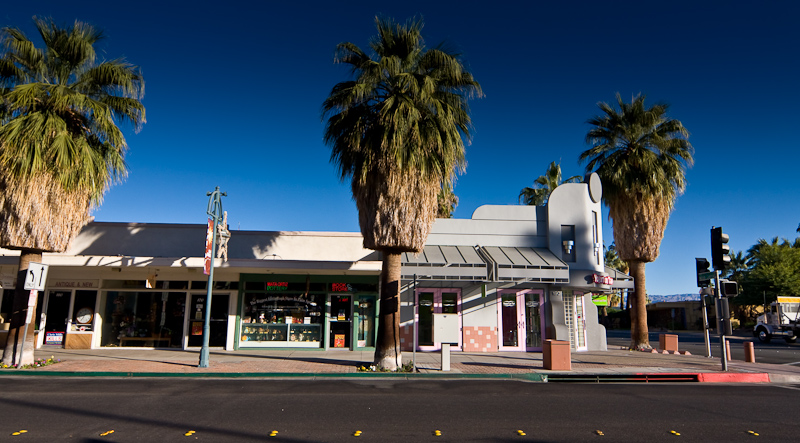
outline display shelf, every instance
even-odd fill
[[[321,341],[321,324],[291,324],[269,323],[242,323],[242,331],[240,339],[240,346],[245,347],[320,347]]]

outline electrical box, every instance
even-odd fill
[[[458,318],[458,314],[451,313],[447,314],[439,313],[433,313],[433,341],[436,343],[458,343],[460,334]]]

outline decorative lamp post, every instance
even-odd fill
[[[227,193],[220,192],[218,185],[213,192],[206,193],[210,196],[208,204],[207,213],[209,217],[206,244],[204,273],[208,275],[207,292],[205,311],[205,318],[203,330],[203,343],[200,354],[200,358],[198,367],[206,369],[209,365],[210,313],[212,296],[215,250],[217,246],[217,234],[220,227],[219,225],[223,220],[223,214],[221,196],[227,196]],[[230,235],[227,230],[227,226],[223,226],[224,234]]]

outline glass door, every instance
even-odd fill
[[[71,291],[52,291],[49,293],[45,319],[45,332],[44,345],[55,345],[63,348],[65,334],[70,316],[69,313],[71,298]]]
[[[352,343],[352,295],[330,295],[330,309],[329,348],[342,348],[351,349]]]
[[[216,294],[212,294],[209,327],[209,347],[225,347],[227,339],[228,326],[229,294]],[[205,319],[206,300],[207,294],[192,294],[189,308],[190,316],[189,326],[190,328],[187,343],[187,347],[201,347],[203,344],[203,331]]]
[[[542,311],[540,307],[541,291],[521,290],[501,290],[498,311],[498,323],[500,330],[500,341],[499,350],[508,351],[542,350]]]
[[[585,323],[584,300],[584,293],[576,293],[574,306],[575,306],[574,318],[575,320],[574,324],[576,329],[575,332],[575,347],[576,351],[585,351],[587,348],[585,337]]]
[[[437,313],[460,314],[460,289],[417,289],[417,337],[418,349],[423,350],[437,350],[441,349],[441,344],[433,342],[433,314]],[[461,336],[459,333],[459,342],[455,348],[460,350],[461,346]],[[461,322],[459,318],[459,328]]]
[[[357,342],[356,344],[358,348],[370,348],[375,346],[375,338],[376,334],[375,325],[376,314],[377,296],[358,296],[356,302],[357,312],[356,310],[357,322]]]
[[[526,346],[527,350],[542,350],[542,314],[540,293],[529,292],[525,294]]]

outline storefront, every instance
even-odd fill
[[[378,286],[378,276],[286,275],[242,274],[240,285],[240,298],[237,348],[313,348],[358,350],[374,348],[376,329]]]
[[[592,174],[584,183],[563,184],[554,190],[545,206],[484,206],[477,208],[470,219],[437,219],[420,254],[406,253],[402,255],[403,292],[401,296],[401,350],[437,350],[442,345],[431,340],[432,319],[436,313],[457,313],[460,336],[454,348],[469,352],[526,351],[541,351],[545,339],[569,341],[574,351],[606,350],[605,329],[598,322],[596,306],[591,302],[592,294],[607,293],[614,289],[632,287],[632,278],[605,268],[602,255],[601,192],[599,179]]]

